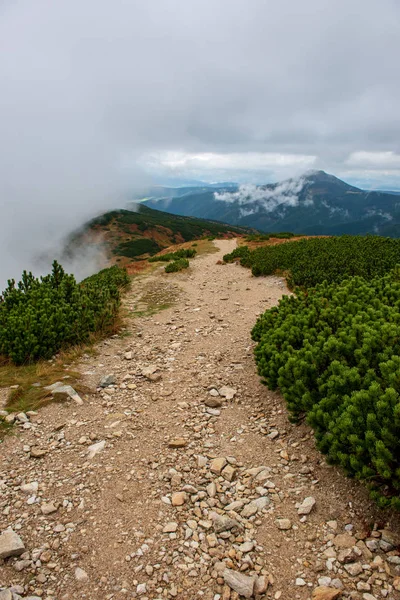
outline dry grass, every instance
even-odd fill
[[[53,361],[39,361],[33,364],[17,366],[8,361],[0,362],[0,376],[1,386],[7,388],[18,387],[11,389],[4,408],[10,412],[34,410],[52,401],[52,397],[45,387],[59,381],[65,381],[65,384],[71,385],[79,393],[84,393],[88,391],[80,382],[80,374],[71,368],[71,364],[84,353],[92,352],[92,346],[74,347],[58,355]]]

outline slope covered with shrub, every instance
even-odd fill
[[[243,227],[237,227],[214,221],[175,215],[150,208],[142,204],[137,204],[137,210],[117,210],[106,213],[90,221],[83,230],[77,233],[71,240],[72,245],[76,243],[76,237],[81,238],[87,235],[99,233],[110,254],[121,259],[127,258],[136,260],[155,255],[163,249],[175,244],[178,244],[205,237],[228,237],[252,233],[254,230]]]
[[[368,279],[377,275],[383,275],[400,263],[400,239],[394,239],[375,236],[342,236],[329,238],[312,238],[271,246],[260,247],[252,251],[245,246],[238,247],[231,254],[224,256],[224,260],[228,262],[239,258],[242,265],[251,269],[254,276],[269,275],[278,272],[286,272],[289,286],[313,286],[323,281],[337,282],[346,277],[358,275]]]
[[[290,285],[297,286],[295,295],[283,297],[278,306],[266,311],[258,320],[252,331],[252,337],[256,341],[255,356],[259,374],[271,390],[280,389],[294,420],[305,417],[314,430],[319,449],[326,455],[329,462],[340,465],[346,473],[367,483],[373,496],[382,507],[391,506],[400,509],[400,268],[400,241],[386,238],[345,236],[340,238],[310,239],[251,250],[244,245],[225,257],[228,262],[239,258],[242,265],[251,268],[254,275],[266,275],[284,271]]]
[[[73,275],[66,274],[61,266],[55,260],[51,274],[38,278],[24,271],[21,281],[16,285],[14,280],[9,281],[8,286],[0,297],[0,357],[11,359],[16,365],[34,361],[41,358],[48,359],[63,348],[88,341],[92,334],[105,334],[112,330],[116,320],[120,304],[120,290],[127,286],[129,281],[126,271],[115,266],[101,271],[78,284]]]
[[[196,254],[196,249],[192,248],[183,248],[174,252],[170,252],[160,255],[155,256],[149,259],[149,262],[168,262],[172,260],[176,261],[175,260],[183,258],[193,258]]]
[[[284,296],[277,307],[267,311],[259,318],[252,332],[253,339],[258,342],[255,353],[259,373],[271,389],[280,389],[294,418],[304,415],[314,430],[319,449],[327,455],[329,461],[343,467],[348,474],[368,482],[372,487],[374,496],[382,506],[391,505],[400,509],[400,268],[387,275],[369,280],[359,277],[352,277],[338,284],[323,283],[311,290],[299,292],[297,296]]]

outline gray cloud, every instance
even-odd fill
[[[375,185],[400,183],[400,121],[398,117],[400,90],[398,43],[400,32],[400,4],[395,0],[313,0],[272,2],[267,0],[151,0],[147,2],[115,0],[70,0],[66,2],[17,0],[0,3],[0,247],[1,259],[0,282],[26,266],[38,248],[56,243],[71,229],[91,214],[122,203],[127,191],[146,185],[144,170],[156,175],[262,182],[294,176],[309,168],[323,168],[347,179],[373,181]],[[163,157],[172,152],[188,157],[181,165],[170,165]],[[204,160],[210,153],[225,160]],[[264,162],[254,158],[264,155]]]

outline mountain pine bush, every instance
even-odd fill
[[[314,286],[324,281],[333,282],[338,282],[348,277],[357,275],[367,278],[371,278],[377,275],[383,275],[400,263],[400,239],[387,238],[376,236],[342,236],[326,238],[312,238],[270,246],[260,247],[251,252],[246,246],[237,248],[230,254],[224,256],[224,260],[228,262],[239,258],[242,265],[252,269],[252,273],[256,276],[273,274],[277,272],[286,272],[289,287],[299,286],[308,287]]]
[[[367,482],[374,497],[382,507],[391,506],[400,509],[400,270],[398,267],[388,274],[368,280],[358,276],[349,278],[338,284],[322,283],[307,291],[298,291],[297,296],[284,296],[278,306],[266,311],[258,320],[252,331],[252,338],[258,342],[255,353],[259,374],[271,389],[280,389],[295,420],[305,415],[309,424],[313,427],[319,449],[326,454],[328,461],[339,465],[350,475]]]
[[[167,273],[176,272],[180,271],[189,267],[189,260],[185,258],[181,258],[169,263],[165,268],[165,272]]]
[[[192,248],[187,249],[183,248],[178,250],[177,251],[155,256],[148,259],[148,262],[167,262],[181,258],[193,258],[196,254],[196,249]]]
[[[16,285],[14,280],[10,280],[6,289],[0,297],[0,356],[11,359],[17,365],[37,360],[41,358],[48,359],[60,350],[70,345],[86,342],[93,333],[105,333],[113,328],[120,305],[120,290],[128,285],[129,280],[126,271],[115,266],[101,271],[78,284],[73,275],[66,274],[61,265],[54,261],[51,274],[37,279],[32,274],[24,271],[20,282]]]

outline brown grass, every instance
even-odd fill
[[[51,393],[43,388],[59,381],[63,381],[66,385],[70,385],[79,393],[87,393],[88,389],[79,382],[81,374],[71,369],[71,364],[84,353],[93,352],[92,346],[87,345],[78,347],[74,347],[59,354],[54,360],[48,361],[42,360],[32,364],[16,366],[9,361],[3,361],[0,365],[0,379],[2,387],[19,386],[11,390],[6,403],[5,409],[11,412],[34,410],[52,401]]]

